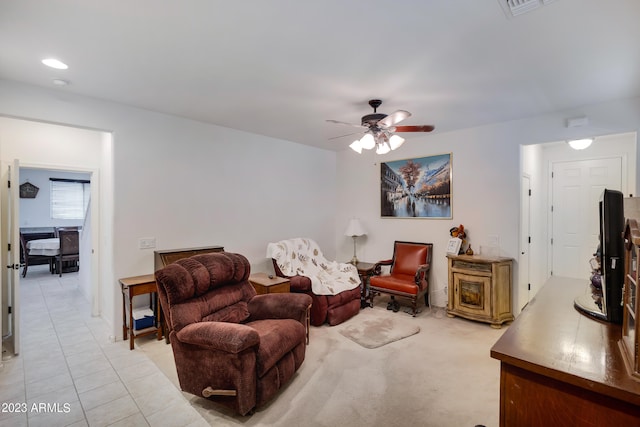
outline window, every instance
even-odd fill
[[[50,206],[52,219],[84,219],[85,214],[90,197],[90,181],[84,180],[62,179],[50,178]]]

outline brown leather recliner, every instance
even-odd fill
[[[205,397],[229,407],[244,416],[271,400],[292,377],[304,361],[306,345],[306,320],[311,298],[302,294],[274,294],[258,295],[249,282],[250,266],[248,260],[240,254],[221,252],[198,255],[176,261],[155,273],[161,305],[170,330],[170,336],[180,387],[186,392]]]
[[[377,262],[374,269],[377,275],[370,278],[370,296],[372,305],[375,293],[384,293],[392,296],[387,308],[397,312],[400,304],[395,300],[396,296],[409,298],[411,302],[413,315],[415,317],[417,313],[417,299],[424,295],[425,306],[428,306],[428,275],[430,268],[433,244],[429,243],[423,243],[395,241],[393,258]],[[379,275],[382,266],[391,266],[389,275]]]

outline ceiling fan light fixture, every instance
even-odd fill
[[[391,150],[394,150],[400,147],[405,141],[405,139],[395,134],[389,138],[389,145]]]
[[[569,146],[575,150],[582,150],[587,148],[592,144],[593,140],[593,138],[585,138],[587,139],[572,140],[568,141]]]
[[[359,154],[363,153],[362,152],[362,145],[360,140],[356,140],[351,144],[349,146],[350,148]]]
[[[370,133],[366,133],[360,140],[361,147],[365,149],[371,149],[375,147],[376,143],[374,136]]]
[[[384,142],[378,144],[376,149],[376,153],[380,155],[385,154],[391,151],[391,148],[390,148],[388,143]]]

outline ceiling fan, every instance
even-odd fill
[[[325,120],[328,122],[366,129],[363,137],[353,142],[350,146],[356,152],[361,153],[363,149],[371,149],[376,148],[376,154],[384,154],[401,146],[405,140],[395,133],[402,132],[430,132],[434,130],[434,126],[430,125],[397,126],[398,123],[411,116],[410,112],[403,110],[397,110],[390,114],[377,113],[377,109],[383,102],[378,99],[371,99],[368,104],[375,110],[372,114],[368,114],[362,117],[361,124],[355,124],[332,120]],[[356,134],[358,132],[340,136],[329,139],[340,138]]]

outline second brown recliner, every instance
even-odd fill
[[[303,293],[312,297],[313,303],[311,308],[310,323],[315,326],[320,326],[327,323],[332,326],[339,324],[351,318],[359,312],[361,305],[361,282],[356,268],[350,264],[327,260],[320,249],[316,242],[308,238],[293,238],[269,244],[267,249],[268,257],[272,257],[275,275],[290,278],[290,292]]]

